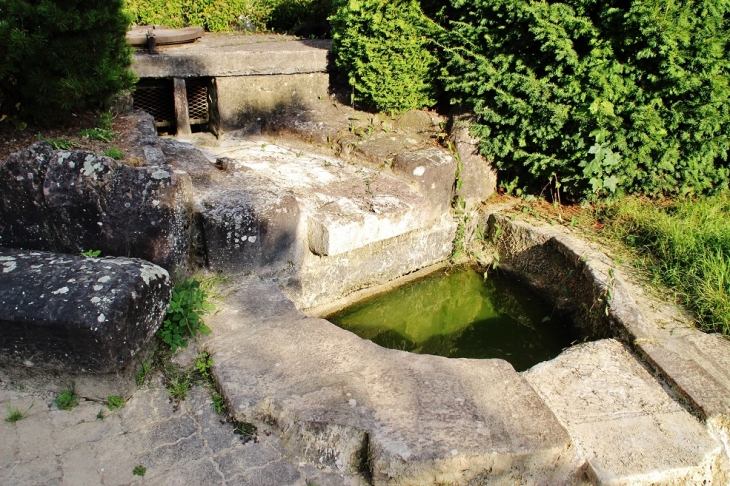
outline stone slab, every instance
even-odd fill
[[[0,361],[7,364],[69,372],[106,373],[117,371],[130,363],[152,337],[162,322],[171,294],[171,283],[167,271],[160,267],[138,259],[118,258],[92,258],[43,252],[30,252],[0,248],[0,328]]]
[[[553,360],[539,364],[522,374],[559,419],[587,460],[589,474],[596,485],[691,484],[724,484],[728,479],[727,460],[721,444],[710,435],[704,425],[675,402],[662,387],[639,363],[622,344],[614,340],[604,340],[571,347]]]
[[[401,153],[394,158],[392,168],[395,173],[414,184],[425,197],[429,199],[432,205],[445,212],[450,210],[454,195],[454,185],[457,163],[453,156],[443,149],[438,147],[431,147],[426,149]]]
[[[202,77],[213,77],[286,74],[324,72],[329,69],[328,54],[331,40],[297,40],[289,36],[255,36],[206,33],[198,42],[159,49],[160,53],[154,56],[140,50],[132,56],[132,70],[139,78]]]
[[[579,468],[570,439],[551,413],[519,374],[506,362],[499,360],[454,360],[381,348],[321,319],[309,318],[280,303],[280,312],[257,315],[255,308],[257,301],[284,302],[278,289],[253,277],[239,278],[237,291],[229,295],[219,314],[206,320],[214,330],[205,344],[214,357],[214,372],[238,420],[260,420],[274,425],[287,443],[311,461],[335,467],[344,472],[362,469],[370,472],[373,484],[461,484],[570,483]]]
[[[451,134],[455,150],[459,155],[461,167],[459,175],[461,182],[461,187],[456,190],[457,194],[465,200],[467,204],[472,205],[486,200],[497,188],[497,170],[479,151],[479,140],[470,134],[470,126],[473,121],[473,115],[461,113],[454,113]]]

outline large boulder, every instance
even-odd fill
[[[133,167],[121,164],[110,158],[84,151],[54,151],[47,143],[40,143],[12,155],[0,165],[0,245],[13,248],[78,253],[89,249],[100,250],[103,255],[135,257],[145,259],[169,269],[186,267],[190,240],[189,177],[186,173],[177,173],[164,166]]]
[[[138,259],[120,258],[87,258],[79,256],[0,248],[0,363],[69,372],[100,373],[114,372],[129,364],[152,337],[162,322],[171,294],[171,284],[168,272],[160,267]]]

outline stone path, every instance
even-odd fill
[[[83,401],[71,411],[58,410],[51,395],[20,390],[7,383],[2,383],[0,389],[0,418],[7,417],[7,406],[25,410],[33,403],[27,417],[13,424],[0,421],[0,485],[121,485],[162,484],[169,485],[336,486],[355,486],[361,484],[358,477],[345,477],[335,472],[300,463],[282,444],[281,440],[265,426],[259,426],[258,441],[243,442],[240,435],[234,434],[232,425],[222,421],[222,416],[215,413],[208,389],[195,386],[177,411],[163,387],[158,385],[139,389],[122,409],[111,411],[101,402]],[[134,476],[133,471],[138,464],[147,468],[144,477]],[[103,420],[97,416],[101,412],[104,416]]]

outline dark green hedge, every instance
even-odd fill
[[[113,93],[132,87],[135,77],[127,70],[132,60],[124,38],[128,23],[121,10],[122,0],[109,0],[91,3],[79,0],[52,1],[4,0],[0,2],[0,115],[42,122],[70,114],[74,110],[100,107]]]
[[[416,0],[341,0],[335,3],[335,14],[331,17],[333,44],[332,48],[338,68],[348,75],[350,84],[354,89],[355,99],[365,106],[380,111],[394,113],[435,105],[437,92],[436,84],[438,61],[434,51],[435,45],[431,39],[431,26],[423,14]]]
[[[501,168],[503,181],[519,177],[519,182],[535,190],[557,176],[563,188],[578,198],[634,192],[653,194],[693,194],[710,192],[728,185],[728,150],[730,146],[730,68],[728,59],[730,3],[725,0],[646,0],[642,1],[592,0],[539,1],[525,0],[452,0],[461,18],[450,23],[451,33],[443,40],[446,50],[445,86],[456,102],[469,104],[480,118],[473,131],[481,138],[481,150]]]

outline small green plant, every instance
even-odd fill
[[[124,158],[124,153],[119,149],[115,146],[114,146],[103,151],[103,155],[104,155],[111,158],[116,160],[120,160]]]
[[[213,393],[211,397],[212,399],[213,405],[216,412],[216,413],[221,414],[224,412],[224,403],[223,398],[220,394],[216,393]]]
[[[34,406],[34,400],[29,407],[24,411],[19,410],[17,407],[11,407],[8,403],[7,408],[8,412],[8,416],[3,420],[8,423],[14,423],[26,417],[28,413]]]
[[[98,126],[103,129],[111,130],[114,116],[111,112],[103,112],[99,114]]]
[[[194,366],[197,371],[203,378],[208,379],[210,376],[210,369],[213,364],[213,357],[206,352],[201,352],[197,357]]]
[[[104,414],[104,413],[103,409],[100,409],[96,416],[97,421],[98,420],[102,420],[103,421],[106,417]]]
[[[121,396],[109,396],[107,399],[107,406],[109,410],[114,410],[118,408],[124,408],[125,404],[125,399]]]
[[[73,384],[69,389],[63,389],[59,395],[55,400],[55,402],[59,409],[69,411],[78,405],[78,397],[75,392]]]
[[[150,362],[141,362],[140,368],[136,374],[135,379],[137,386],[141,386],[145,381],[148,374],[151,368]]]
[[[171,381],[169,386],[166,390],[174,400],[179,401],[185,400],[190,389],[191,385],[190,381],[184,377],[176,378]]]
[[[146,474],[147,468],[141,465],[138,465],[133,468],[132,474],[136,476],[143,476]]]
[[[70,150],[77,146],[77,142],[72,140],[68,140],[65,136],[57,139],[52,139],[43,136],[39,134],[37,140],[45,142],[51,145],[54,150]]]
[[[206,335],[212,331],[203,322],[202,315],[214,309],[213,305],[208,300],[208,293],[202,289],[200,281],[193,279],[178,282],[173,291],[173,296],[168,308],[166,318],[157,335],[174,351],[179,347],[187,347],[187,340],[189,336],[196,337],[198,333]]]
[[[82,129],[79,133],[79,137],[89,140],[95,140],[104,142],[109,143],[113,141],[116,134],[115,132],[109,129],[94,127],[96,128]]]
[[[101,251],[99,250],[93,250],[89,249],[81,253],[82,256],[87,257],[98,257],[101,253]]]

